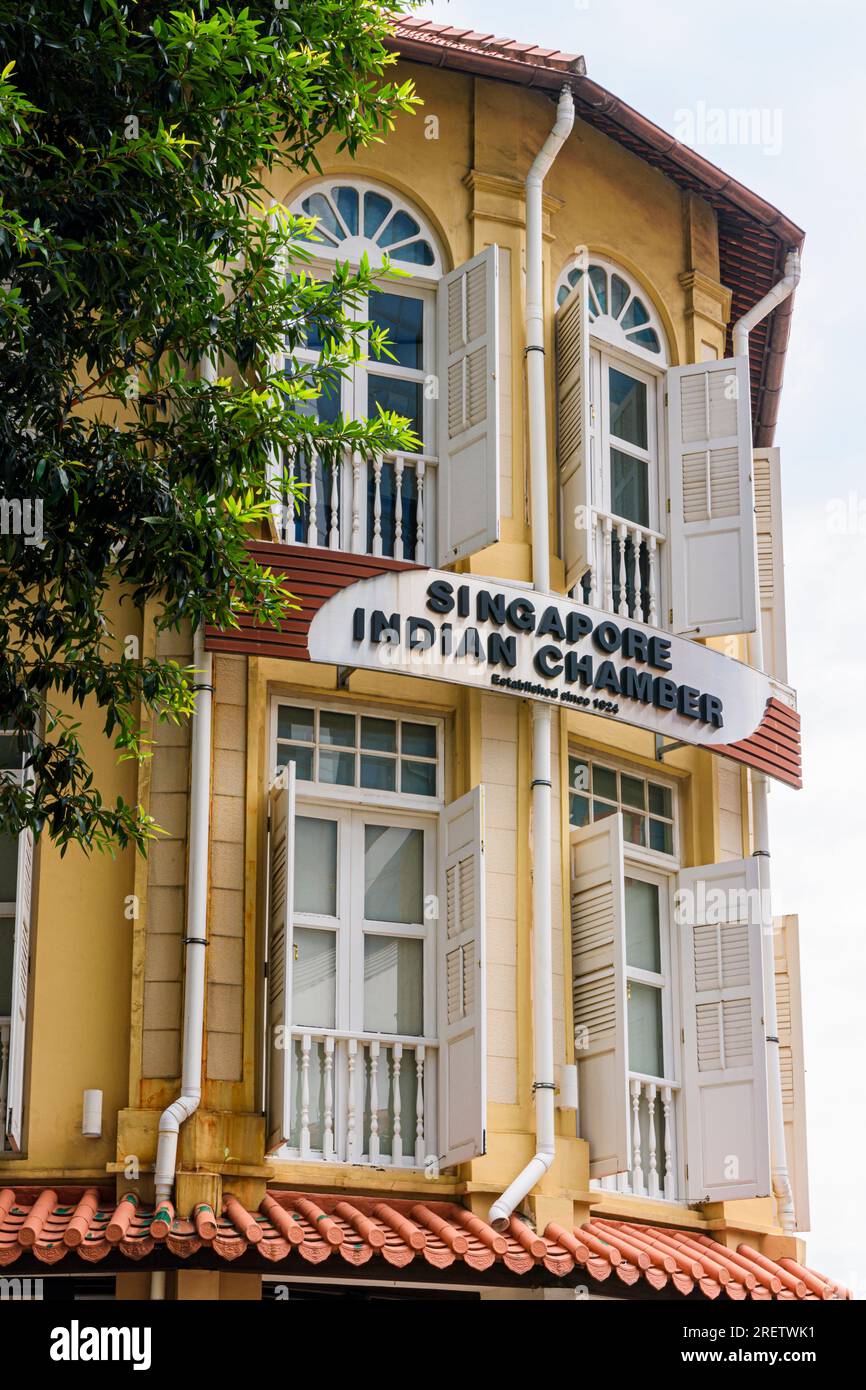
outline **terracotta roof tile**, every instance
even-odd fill
[[[192,1221],[180,1220],[166,1203],[155,1212],[143,1207],[132,1192],[118,1202],[94,1187],[82,1189],[20,1188],[0,1190],[0,1268],[28,1255],[51,1267],[73,1256],[95,1264],[116,1253],[136,1262],[160,1247],[180,1262],[202,1252],[216,1263],[231,1262],[252,1253],[267,1266],[299,1269],[298,1260],[315,1267],[335,1258],[357,1268],[372,1263],[381,1278],[387,1266],[401,1270],[414,1262],[442,1271],[458,1264],[481,1274],[499,1264],[520,1279],[538,1267],[561,1279],[578,1268],[599,1284],[611,1280],[632,1288],[642,1280],[647,1297],[668,1287],[685,1297],[697,1291],[708,1298],[830,1300],[852,1298],[845,1287],[786,1258],[774,1262],[746,1243],[731,1250],[703,1233],[596,1217],[572,1231],[551,1222],[541,1236],[519,1217],[512,1217],[508,1233],[501,1234],[458,1204],[439,1200],[421,1201],[269,1190],[257,1213],[250,1213],[236,1197],[227,1193],[219,1218],[206,1203],[195,1208]]]

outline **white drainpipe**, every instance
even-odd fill
[[[772,910],[767,905],[771,902],[768,797],[768,778],[762,773],[752,771],[752,779],[754,857],[759,859],[763,971],[764,975],[764,1009],[767,1055],[772,1181],[780,1223],[785,1231],[794,1232],[795,1216],[792,1190],[787,1167],[782,1100],[774,958]],[[799,252],[793,248],[786,257],[785,276],[757,304],[734,325],[732,333],[734,355],[749,358],[749,332],[772,310],[789,297],[798,284],[801,274]],[[749,639],[750,662],[755,669],[764,670],[763,641],[760,612],[760,590],[756,595],[757,628]]]
[[[537,1153],[490,1209],[489,1220],[496,1230],[506,1229],[513,1211],[552,1167],[555,1151],[551,873],[551,707],[533,702],[532,715],[533,993],[533,1019]],[[571,90],[564,86],[559,98],[556,121],[526,178],[526,341],[533,578],[535,590],[544,595],[550,591],[549,556],[550,551],[544,339],[542,211],[543,181],[573,126],[574,108]]]
[[[204,1013],[211,770],[211,739],[213,694],[212,655],[204,650],[204,632],[199,626],[194,638],[194,662],[197,684],[196,704],[192,722],[190,820],[189,824],[187,934],[185,938],[185,975],[181,1095],[161,1114],[155,1172],[156,1207],[170,1199],[175,1179],[177,1149],[180,1125],[192,1115],[200,1104]]]

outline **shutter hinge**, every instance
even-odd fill
[[[266,979],[268,978],[268,962],[266,959],[263,963],[263,978]]]
[[[684,1044],[685,1042],[685,1036],[684,1029],[681,1029],[681,1043]]]
[[[666,500],[666,510],[669,515],[671,512],[671,500],[669,496]]]
[[[673,624],[673,611],[671,607],[669,610],[669,623]]]
[[[686,1181],[688,1181],[689,1173],[689,1168],[687,1162],[684,1167],[684,1173]]]
[[[271,828],[271,813],[269,808],[267,815],[266,822],[266,830],[268,834],[270,834]]]

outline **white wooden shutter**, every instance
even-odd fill
[[[480,784],[441,812],[441,853],[440,913],[437,928],[437,962],[439,1114],[438,1147],[442,1166],[451,1166],[486,1152],[486,973],[485,948],[484,789]]]
[[[28,830],[21,833],[18,838],[17,875],[12,967],[12,992],[5,1127],[9,1143],[16,1152],[20,1152],[22,1146],[24,1091],[24,1073],[29,985],[34,843],[32,832]]]
[[[668,431],[670,482],[670,540],[673,631],[705,637],[755,631],[757,619],[749,375],[745,357],[673,368],[667,373]]]
[[[804,1232],[810,1230],[809,1187],[808,1182],[804,1059],[799,957],[799,923],[796,914],[774,918],[774,945],[775,979],[783,1114],[787,1165],[794,1201],[796,1230]]]
[[[571,832],[571,906],[573,1017],[579,1078],[580,1135],[590,1146],[590,1174],[594,1179],[631,1170],[628,1110],[628,1081],[624,879],[622,814],[618,813],[597,823]]]
[[[493,245],[441,279],[438,286],[437,341],[439,390],[438,471],[438,563],[442,566],[474,553],[499,540],[499,369],[498,248]]]
[[[682,962],[687,1193],[690,1200],[720,1200],[770,1195],[771,1191],[759,869],[756,858],[688,869],[680,873],[677,917],[684,949]]]
[[[787,650],[784,581],[780,456],[777,447],[755,450],[753,461],[758,576],[765,672],[787,685]]]
[[[567,589],[571,589],[591,563],[591,461],[589,329],[587,276],[583,275],[556,312],[555,333],[557,428],[557,461],[562,497],[562,543]]]
[[[267,1124],[269,1152],[288,1142],[291,1128],[291,1047],[292,911],[294,891],[295,800],[296,774],[294,764],[288,764],[276,779],[269,796],[269,839],[267,949],[268,1039],[268,1105]]]

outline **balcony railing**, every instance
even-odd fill
[[[674,1083],[630,1073],[629,1086],[631,1125],[631,1167],[628,1171],[595,1181],[591,1185],[604,1191],[640,1196],[675,1202],[684,1200],[684,1187],[680,1176],[677,1139],[680,1101],[680,1087]]]
[[[288,1156],[306,1160],[423,1169],[436,1153],[437,1043],[433,1040],[330,1030],[292,1028],[292,1123]]]
[[[590,545],[590,565],[577,587],[576,598],[582,596],[590,606],[653,626],[660,626],[663,611],[660,592],[660,552],[666,538],[660,533],[614,514],[593,509]]]
[[[287,464],[288,475],[303,486],[303,499],[297,507],[287,495],[276,496],[274,515],[278,538],[284,543],[295,543],[429,564],[435,563],[436,458],[424,454],[392,453],[371,460],[354,450],[332,464],[314,455],[297,455]]]
[[[8,1088],[8,1075],[10,1036],[11,1021],[9,1017],[0,1017],[0,1153],[8,1148],[5,1127],[6,1121]]]

